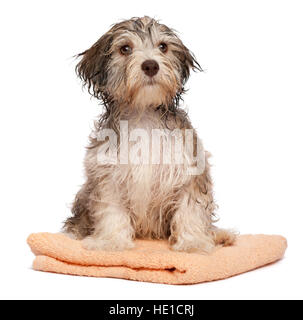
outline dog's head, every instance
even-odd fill
[[[201,70],[199,65],[192,54],[185,46],[173,30],[151,18],[146,17],[142,18],[133,18],[116,24],[89,49],[79,55],[81,59],[76,68],[78,75],[88,87],[90,94],[106,102],[113,101],[138,107],[169,105],[178,94],[182,93],[183,87],[189,76],[191,68]]]

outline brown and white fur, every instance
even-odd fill
[[[65,221],[64,231],[81,240],[85,248],[93,250],[121,250],[134,247],[134,238],[168,239],[172,250],[210,252],[216,244],[231,245],[236,237],[233,232],[217,228],[213,225],[216,206],[213,197],[213,188],[209,170],[209,165],[206,157],[204,171],[198,175],[189,175],[186,170],[187,163],[181,165],[169,164],[101,164],[98,160],[98,149],[104,143],[97,138],[98,132],[105,128],[113,129],[119,137],[120,129],[119,124],[121,120],[128,121],[129,130],[143,127],[150,135],[152,129],[181,129],[183,133],[192,126],[186,114],[178,105],[191,69],[201,69],[193,55],[184,45],[173,30],[155,20],[148,17],[130,19],[116,24],[89,49],[79,55],[81,59],[76,68],[78,75],[83,81],[91,94],[102,102],[105,109],[96,125],[85,159],[86,181],[76,196],[72,209],[73,215]]]

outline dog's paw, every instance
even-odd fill
[[[134,247],[134,242],[128,239],[123,241],[119,240],[105,240],[97,238],[92,237],[88,237],[82,240],[82,246],[87,250],[109,251],[121,251],[130,249]]]
[[[210,240],[206,241],[196,240],[191,240],[177,239],[174,244],[171,244],[171,249],[175,251],[178,251],[192,253],[210,253],[214,248],[214,243]]]
[[[233,245],[236,239],[238,234],[236,231],[224,229],[217,229],[214,231],[214,235],[213,237],[216,245],[226,246],[230,246]]]

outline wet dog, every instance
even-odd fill
[[[133,247],[135,238],[168,239],[172,249],[179,251],[211,251],[216,244],[231,245],[235,239],[234,233],[214,226],[216,205],[213,198],[213,188],[209,170],[208,153],[203,151],[203,147],[194,130],[186,113],[180,106],[185,84],[192,70],[201,70],[200,66],[193,55],[182,42],[173,30],[149,17],[131,19],[116,24],[89,49],[79,55],[80,61],[76,68],[77,74],[93,96],[100,100],[104,107],[104,111],[96,123],[95,129],[91,136],[85,160],[86,181],[77,195],[72,208],[72,216],[65,221],[64,231],[83,241],[84,248],[95,250],[121,250]],[[172,153],[179,156],[179,160],[169,158]],[[191,132],[193,140],[192,146],[188,143]],[[196,166],[197,170],[190,170]]]

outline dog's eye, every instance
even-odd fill
[[[130,55],[132,52],[132,48],[128,45],[124,45],[126,46],[122,46],[120,49],[121,54],[126,55]]]
[[[168,47],[166,43],[160,43],[159,48],[161,52],[166,53],[168,49]]]

